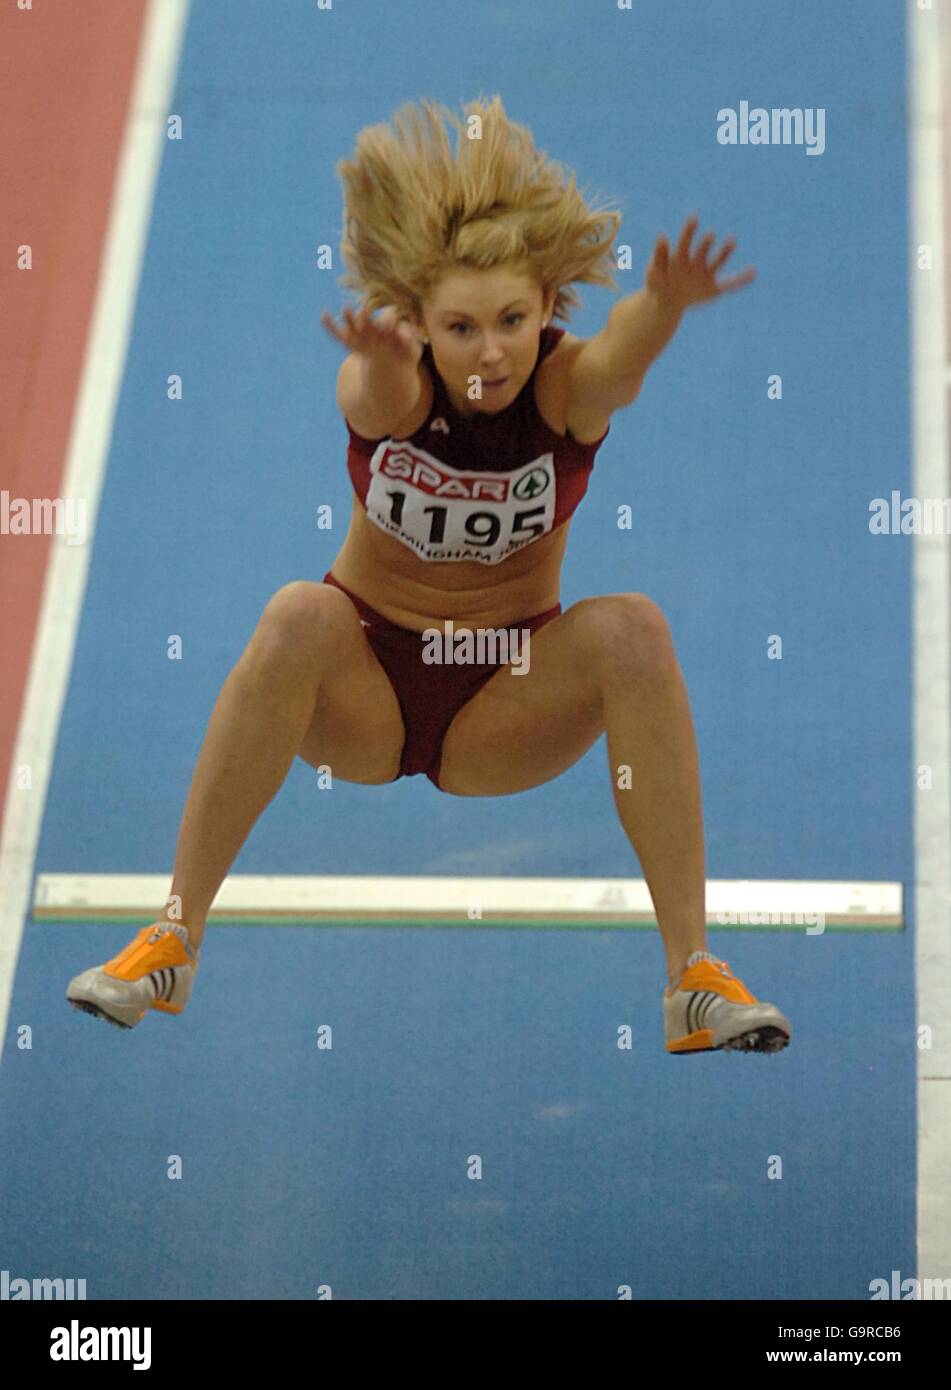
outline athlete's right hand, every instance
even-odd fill
[[[423,345],[410,321],[400,315],[396,306],[387,305],[374,318],[365,308],[355,312],[350,306],[345,306],[341,312],[342,322],[338,324],[328,312],[321,314],[321,321],[327,330],[350,351],[368,356],[394,354],[397,359],[417,365],[422,355]]]

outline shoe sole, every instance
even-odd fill
[[[689,1055],[697,1052],[718,1051],[757,1052],[766,1054],[777,1053],[786,1047],[792,1038],[781,1029],[771,1025],[761,1025],[717,1045],[713,1043],[714,1030],[702,1030],[666,1046],[666,1050],[673,1055]]]
[[[130,1024],[112,1016],[96,1004],[88,1000],[68,999],[71,1007],[90,1014],[124,1030],[130,1030],[136,1024]]]

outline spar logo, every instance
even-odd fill
[[[394,447],[383,444],[371,462],[371,470],[386,479],[408,483],[423,493],[439,498],[506,502],[509,497],[509,477],[503,474],[488,474],[462,471],[455,469],[423,451],[404,445]],[[520,499],[534,493],[519,494]]]
[[[513,489],[513,494],[519,501],[530,500],[540,495],[549,487],[550,477],[546,470],[539,468],[534,468],[520,478]]]

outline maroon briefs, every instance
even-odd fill
[[[387,675],[399,703],[405,728],[405,738],[398,777],[425,774],[437,789],[443,739],[455,715],[504,664],[497,662],[428,664],[422,660],[425,643],[422,633],[393,624],[340,583],[328,572],[322,581],[342,590],[355,605],[370,646]],[[533,633],[562,612],[559,604],[545,612],[506,625],[507,629]]]

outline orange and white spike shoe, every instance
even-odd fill
[[[686,970],[675,987],[664,990],[664,1006],[666,1051],[679,1054],[716,1050],[778,1052],[787,1046],[793,1033],[790,1023],[773,1004],[760,1001],[732,973],[727,964],[708,952],[697,951],[689,957]]]
[[[65,995],[72,1006],[124,1028],[134,1027],[151,1008],[178,1015],[183,1011],[192,990],[199,962],[198,954],[190,944],[186,928],[182,924],[156,923],[140,930],[132,942],[106,964],[82,972],[70,982]]]

